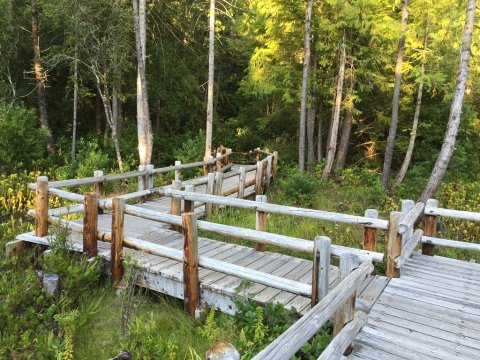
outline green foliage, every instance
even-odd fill
[[[39,128],[34,112],[19,106],[4,105],[0,105],[0,157],[2,160],[0,163],[0,172],[4,173],[21,170],[31,170],[40,163],[44,157],[45,139],[46,139],[45,132]]]
[[[306,207],[310,207],[314,204],[315,197],[319,188],[319,180],[313,175],[309,173],[303,173],[294,167],[288,167],[281,170],[282,173],[278,181],[278,186],[276,190],[282,198],[285,198],[287,202],[299,206]]]
[[[176,160],[180,160],[184,164],[202,161],[204,157],[205,147],[205,133],[201,130],[196,137],[190,138],[184,142],[182,144],[180,147],[174,150],[174,155]],[[187,178],[192,178],[198,176],[202,174],[202,168],[193,168],[191,169],[183,170],[182,173],[183,177]]]

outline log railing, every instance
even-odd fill
[[[365,262],[352,271],[329,293],[322,299],[307,313],[303,316],[288,329],[269,345],[254,357],[253,360],[288,360],[325,325],[327,321],[333,318],[335,314],[340,315],[343,319],[342,327],[338,331],[337,335],[329,346],[324,352],[319,359],[323,359],[340,358],[350,345],[356,335],[365,321],[365,315],[358,312],[355,316],[346,314],[344,307],[355,295],[356,290],[362,282],[373,270],[373,264],[370,262]],[[348,257],[340,257],[340,262],[349,262]],[[337,314],[340,310],[343,314]]]

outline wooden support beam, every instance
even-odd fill
[[[179,169],[175,170],[175,176],[174,174],[175,178],[173,179],[180,181],[181,179],[181,171],[182,170]],[[182,164],[182,162],[178,160],[176,161],[175,162],[175,166],[181,166]]]
[[[263,166],[263,162],[259,161],[257,161],[256,166],[256,170],[255,181],[256,179],[255,186],[255,194],[258,195],[262,194],[262,184]]]
[[[209,195],[214,195],[215,187],[215,173],[209,172],[207,176],[208,182],[207,181],[206,194]],[[206,203],[205,204],[205,216],[208,218],[212,213],[212,203],[208,202]]]
[[[217,171],[215,174],[215,180],[214,195],[218,196],[222,196],[223,182],[224,177],[224,173]],[[219,205],[213,205],[212,207],[212,211],[216,212],[219,208]]]
[[[184,200],[184,213],[187,213],[194,212],[194,210],[195,206],[194,201],[188,200]],[[195,188],[194,185],[186,185],[185,187],[185,191],[194,193],[195,192]]]
[[[36,189],[35,208],[35,235],[38,237],[45,237],[48,233],[48,219],[49,197],[49,193],[48,176],[38,176],[37,179]]]
[[[222,159],[221,155],[222,155],[220,148],[217,149],[216,158],[216,170],[217,172],[221,170],[222,166]]]
[[[267,223],[267,213],[265,212],[260,211],[256,211],[256,230],[259,231],[266,231]],[[267,197],[266,195],[258,195],[257,194],[256,199],[257,202],[266,203],[268,202]],[[256,246],[256,250],[259,251],[264,252],[266,249],[266,244],[262,243],[257,243]]]
[[[238,198],[243,200],[245,192],[246,174],[245,168],[243,165],[241,168],[240,166],[239,183]]]
[[[364,231],[363,244],[362,248],[365,250],[374,251],[376,251],[376,238],[377,230],[376,228],[368,227],[364,227]],[[374,209],[366,209],[365,212],[365,217],[368,218],[378,219],[378,211]]]
[[[278,151],[274,151],[273,153],[272,168],[272,175],[273,181],[275,181],[277,176],[278,157]]]
[[[153,169],[154,171],[154,165],[152,164],[148,164],[147,166],[146,164],[146,169],[148,172],[148,173],[145,177],[145,185],[146,189],[144,190],[149,190],[153,188],[154,186],[154,174]],[[153,194],[148,194],[143,197],[143,200],[146,201],[150,200],[153,198]]]
[[[272,157],[270,154],[266,159],[266,166],[265,185],[265,191],[268,191],[270,185],[272,173]]]
[[[339,310],[335,313],[334,320],[334,327],[333,332],[334,336],[338,334],[343,328],[345,324],[353,320],[354,315],[356,292],[355,290],[352,295],[345,303],[340,306]],[[354,271],[359,265],[358,259],[355,255],[351,254],[346,254],[340,257],[339,268],[339,277],[341,282],[346,279],[350,273]]]
[[[415,206],[415,202],[413,200],[409,199],[402,199],[401,201],[401,205],[402,221],[400,222],[398,228],[399,228],[398,232],[402,234],[402,246],[404,246],[407,241],[413,236],[413,224],[402,228],[401,224],[403,223],[406,217]]]
[[[312,308],[328,294],[329,288],[330,263],[331,255],[331,239],[325,236],[320,236],[315,238],[314,243],[314,248],[313,252],[314,256],[312,275],[312,283],[311,306]]]
[[[138,191],[142,191],[146,189],[145,179],[145,175],[143,174],[146,170],[146,165],[139,165],[138,170],[143,173],[142,174],[143,175],[138,176]]]
[[[181,214],[181,198],[171,198],[171,207],[170,214],[180,216]],[[182,188],[182,182],[179,180],[174,180],[172,183],[172,189],[177,190],[181,190]],[[180,227],[176,225],[172,225],[172,229],[176,231],[181,231]]]
[[[395,263],[396,258],[401,255],[402,245],[402,237],[398,230],[398,226],[402,218],[402,214],[400,212],[393,211],[390,215],[388,234],[387,257],[387,262],[386,275],[392,278],[400,277],[400,269],[396,268]]]
[[[83,252],[88,259],[97,255],[97,239],[98,217],[98,196],[96,192],[88,192],[83,196],[85,196],[84,205],[83,248]]]
[[[27,248],[31,246],[31,243],[28,242],[23,240],[13,240],[15,241],[8,242],[6,243],[5,248],[5,259],[9,259],[13,257],[20,257],[23,251]]]
[[[199,262],[198,255],[198,236],[197,219],[196,214],[192,212],[182,214],[182,219],[184,238],[183,265],[184,309],[189,315],[193,316],[200,303],[200,291],[198,269]]]
[[[111,279],[114,284],[117,284],[121,279],[123,275],[122,256],[123,251],[124,229],[124,200],[121,198],[112,198],[112,231],[111,250],[110,265]]]
[[[434,237],[436,236],[437,230],[436,224],[437,220],[437,215],[426,215],[424,221],[424,232],[425,236]],[[435,249],[435,245],[432,243],[422,243],[422,254],[424,255],[433,256]],[[426,207],[433,208],[438,208],[439,204],[437,199],[428,199],[426,203]]]
[[[105,194],[105,183],[103,182],[98,182],[94,183],[94,190],[97,195],[97,199],[101,199],[104,198]],[[105,173],[101,170],[95,170],[94,173],[94,178],[103,178],[104,174]],[[103,214],[103,210],[104,209],[100,208],[98,210],[98,214]]]

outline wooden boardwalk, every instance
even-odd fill
[[[416,254],[404,264],[401,277],[392,279],[372,308],[367,318],[367,323],[360,332],[353,343],[353,351],[348,359],[370,359],[374,360],[417,359],[480,359],[480,265],[476,264],[437,256],[432,257]]]

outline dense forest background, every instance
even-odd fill
[[[91,176],[92,167],[113,169],[118,167],[105,105],[116,119],[120,151],[126,170],[138,166],[136,111],[137,62],[132,3],[120,0],[85,1],[81,0],[0,0],[0,151],[2,172],[55,168],[55,177]],[[339,175],[344,165],[381,173],[391,117],[398,46],[401,36],[402,2],[387,0],[313,1],[311,28],[311,56],[306,107],[306,170],[323,169],[333,122],[336,114],[339,124],[337,158],[341,147],[346,148],[343,161],[336,158],[335,174]],[[298,161],[299,120],[301,107],[306,1],[288,0],[226,0],[216,2],[213,144],[244,150],[262,146],[279,150],[282,160],[294,163]],[[172,163],[175,159],[198,160],[203,154],[208,72],[208,1],[148,1],[146,16],[146,73],[150,114],[154,137],[152,163],[158,166]],[[407,174],[407,181],[414,180],[419,191],[425,184],[442,144],[455,85],[465,14],[465,1],[428,0],[409,3],[402,70],[397,132],[394,147],[392,166],[394,174],[400,169],[408,146],[419,86],[423,87],[418,129],[412,161]],[[458,140],[448,176],[467,181],[478,179],[479,167],[480,124],[477,118],[479,65],[477,60],[478,50],[474,36],[471,64]],[[48,157],[44,144],[46,132],[38,120],[38,88],[32,48],[32,5],[38,9],[38,36],[47,113],[55,154]],[[339,102],[339,78],[342,65],[344,69]],[[76,146],[72,155],[72,136],[75,126]],[[76,111],[76,126],[73,120],[74,107]]]

